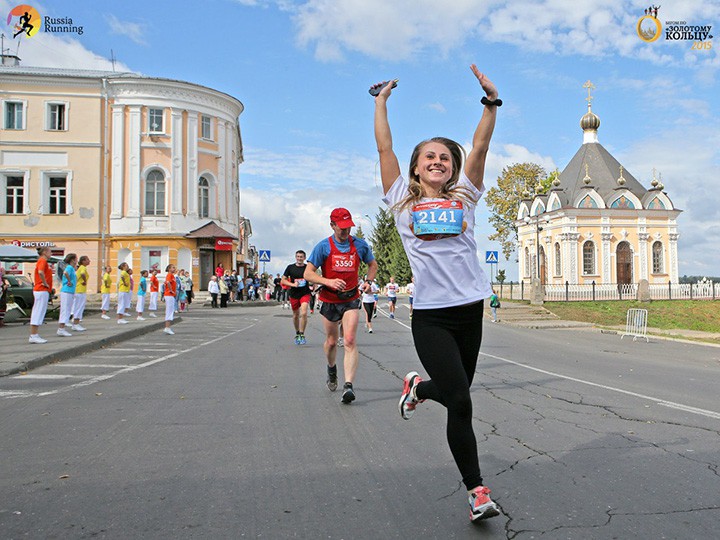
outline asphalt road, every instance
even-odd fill
[[[378,316],[374,335],[360,334],[361,365],[355,385],[358,400],[348,407],[326,389],[320,317],[312,316],[306,346],[294,346],[290,313],[277,307],[195,311],[183,317],[173,337],[158,332],[70,360],[0,380],[0,538],[311,538],[340,539],[426,538],[679,539],[720,537],[720,403],[720,349],[663,341],[645,343],[585,330],[529,330],[488,323],[473,392],[475,425],[483,474],[503,514],[479,525],[469,525],[465,493],[444,437],[444,410],[436,404],[423,403],[409,422],[401,419],[396,407],[405,372],[420,367],[412,347],[406,306],[395,321]]]

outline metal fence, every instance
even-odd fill
[[[634,341],[636,341],[638,337],[645,338],[648,343],[649,339],[647,335],[647,328],[648,310],[644,309],[630,309],[627,311],[626,324],[626,331],[622,334],[621,339],[626,336],[632,336]]]
[[[567,282],[563,284],[544,285],[544,301],[597,301],[620,300],[633,300],[637,298],[638,284],[597,284],[593,282],[589,284],[571,284]],[[720,284],[709,280],[704,280],[697,283],[689,284],[682,284],[669,282],[665,284],[649,284],[649,294],[651,300],[711,300],[720,299]],[[530,298],[532,287],[522,282],[516,283],[510,282],[493,284],[493,287],[500,298],[514,300],[525,300]]]

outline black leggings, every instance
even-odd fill
[[[373,312],[374,311],[375,303],[374,302],[370,303],[363,302],[363,304],[362,304],[366,314],[366,322],[370,322],[372,318]]]
[[[420,383],[417,388],[417,398],[434,400],[447,408],[447,437],[449,446],[466,488],[470,490],[482,484],[478,458],[477,444],[472,424],[472,402],[470,392],[482,338],[483,300],[469,305],[437,309],[414,309],[412,321],[412,332],[416,350],[421,362],[431,379]]]

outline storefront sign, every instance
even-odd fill
[[[10,243],[18,247],[25,248],[33,247],[35,248],[44,247],[55,247],[55,243],[51,241],[24,241],[14,240]]]
[[[232,239],[228,238],[216,238],[215,243],[215,251],[232,251],[233,247],[233,243]]]

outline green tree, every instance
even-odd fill
[[[516,219],[520,201],[526,198],[531,198],[536,194],[545,193],[551,186],[552,180],[540,165],[533,163],[517,163],[505,168],[497,180],[497,186],[489,189],[486,195],[486,202],[491,212],[489,220],[496,232],[488,236],[489,240],[498,241],[507,261],[514,250],[517,243],[517,228],[514,223]]]
[[[502,269],[497,271],[497,273],[495,277],[497,282],[503,284],[506,279],[506,273],[505,269]]]
[[[378,265],[377,281],[380,286],[384,286],[389,280],[389,276],[395,276],[397,283],[407,283],[410,279],[411,273],[409,264],[392,214],[388,209],[380,208],[375,217],[375,224],[371,239],[374,255]]]

